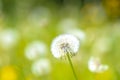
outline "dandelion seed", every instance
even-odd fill
[[[73,56],[78,52],[79,46],[80,45],[79,41],[75,36],[68,34],[63,34],[65,35],[61,35],[55,38],[52,43],[51,47],[51,51],[54,57],[59,58],[64,57],[68,51],[72,57]]]
[[[91,57],[88,63],[88,67],[91,72],[95,72],[98,73],[106,71],[108,68],[108,66],[106,65],[101,64],[100,60],[98,59],[100,58],[97,58]]]
[[[51,70],[50,61],[47,59],[40,59],[35,62],[33,64],[31,69],[33,74],[37,76],[49,75],[47,74],[49,74]]]

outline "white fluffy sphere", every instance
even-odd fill
[[[70,52],[71,57],[72,56],[76,54],[78,52],[80,43],[79,44],[79,40],[74,36],[69,34],[64,34],[62,35],[61,35],[55,38],[52,43],[51,47],[51,51],[54,57],[59,58],[63,57],[67,54],[66,53]]]

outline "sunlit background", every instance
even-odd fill
[[[79,51],[76,56],[71,58],[78,78],[78,80],[120,80],[120,0],[0,0],[0,80],[75,80],[69,63],[67,59],[58,59],[53,56],[51,52],[51,43],[54,38],[59,35],[67,33],[75,35],[80,41],[80,47]]]

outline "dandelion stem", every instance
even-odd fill
[[[70,56],[69,51],[67,54],[68,60],[70,64],[73,74],[75,78],[75,80],[79,80],[77,78],[77,76],[74,69]]]

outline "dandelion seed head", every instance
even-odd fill
[[[55,38],[52,43],[51,47],[51,51],[54,57],[59,58],[64,57],[66,53],[70,52],[71,57],[72,56],[75,55],[78,51],[79,47],[80,43],[79,45],[79,41],[75,36],[68,34],[64,34],[62,35],[61,35]]]

